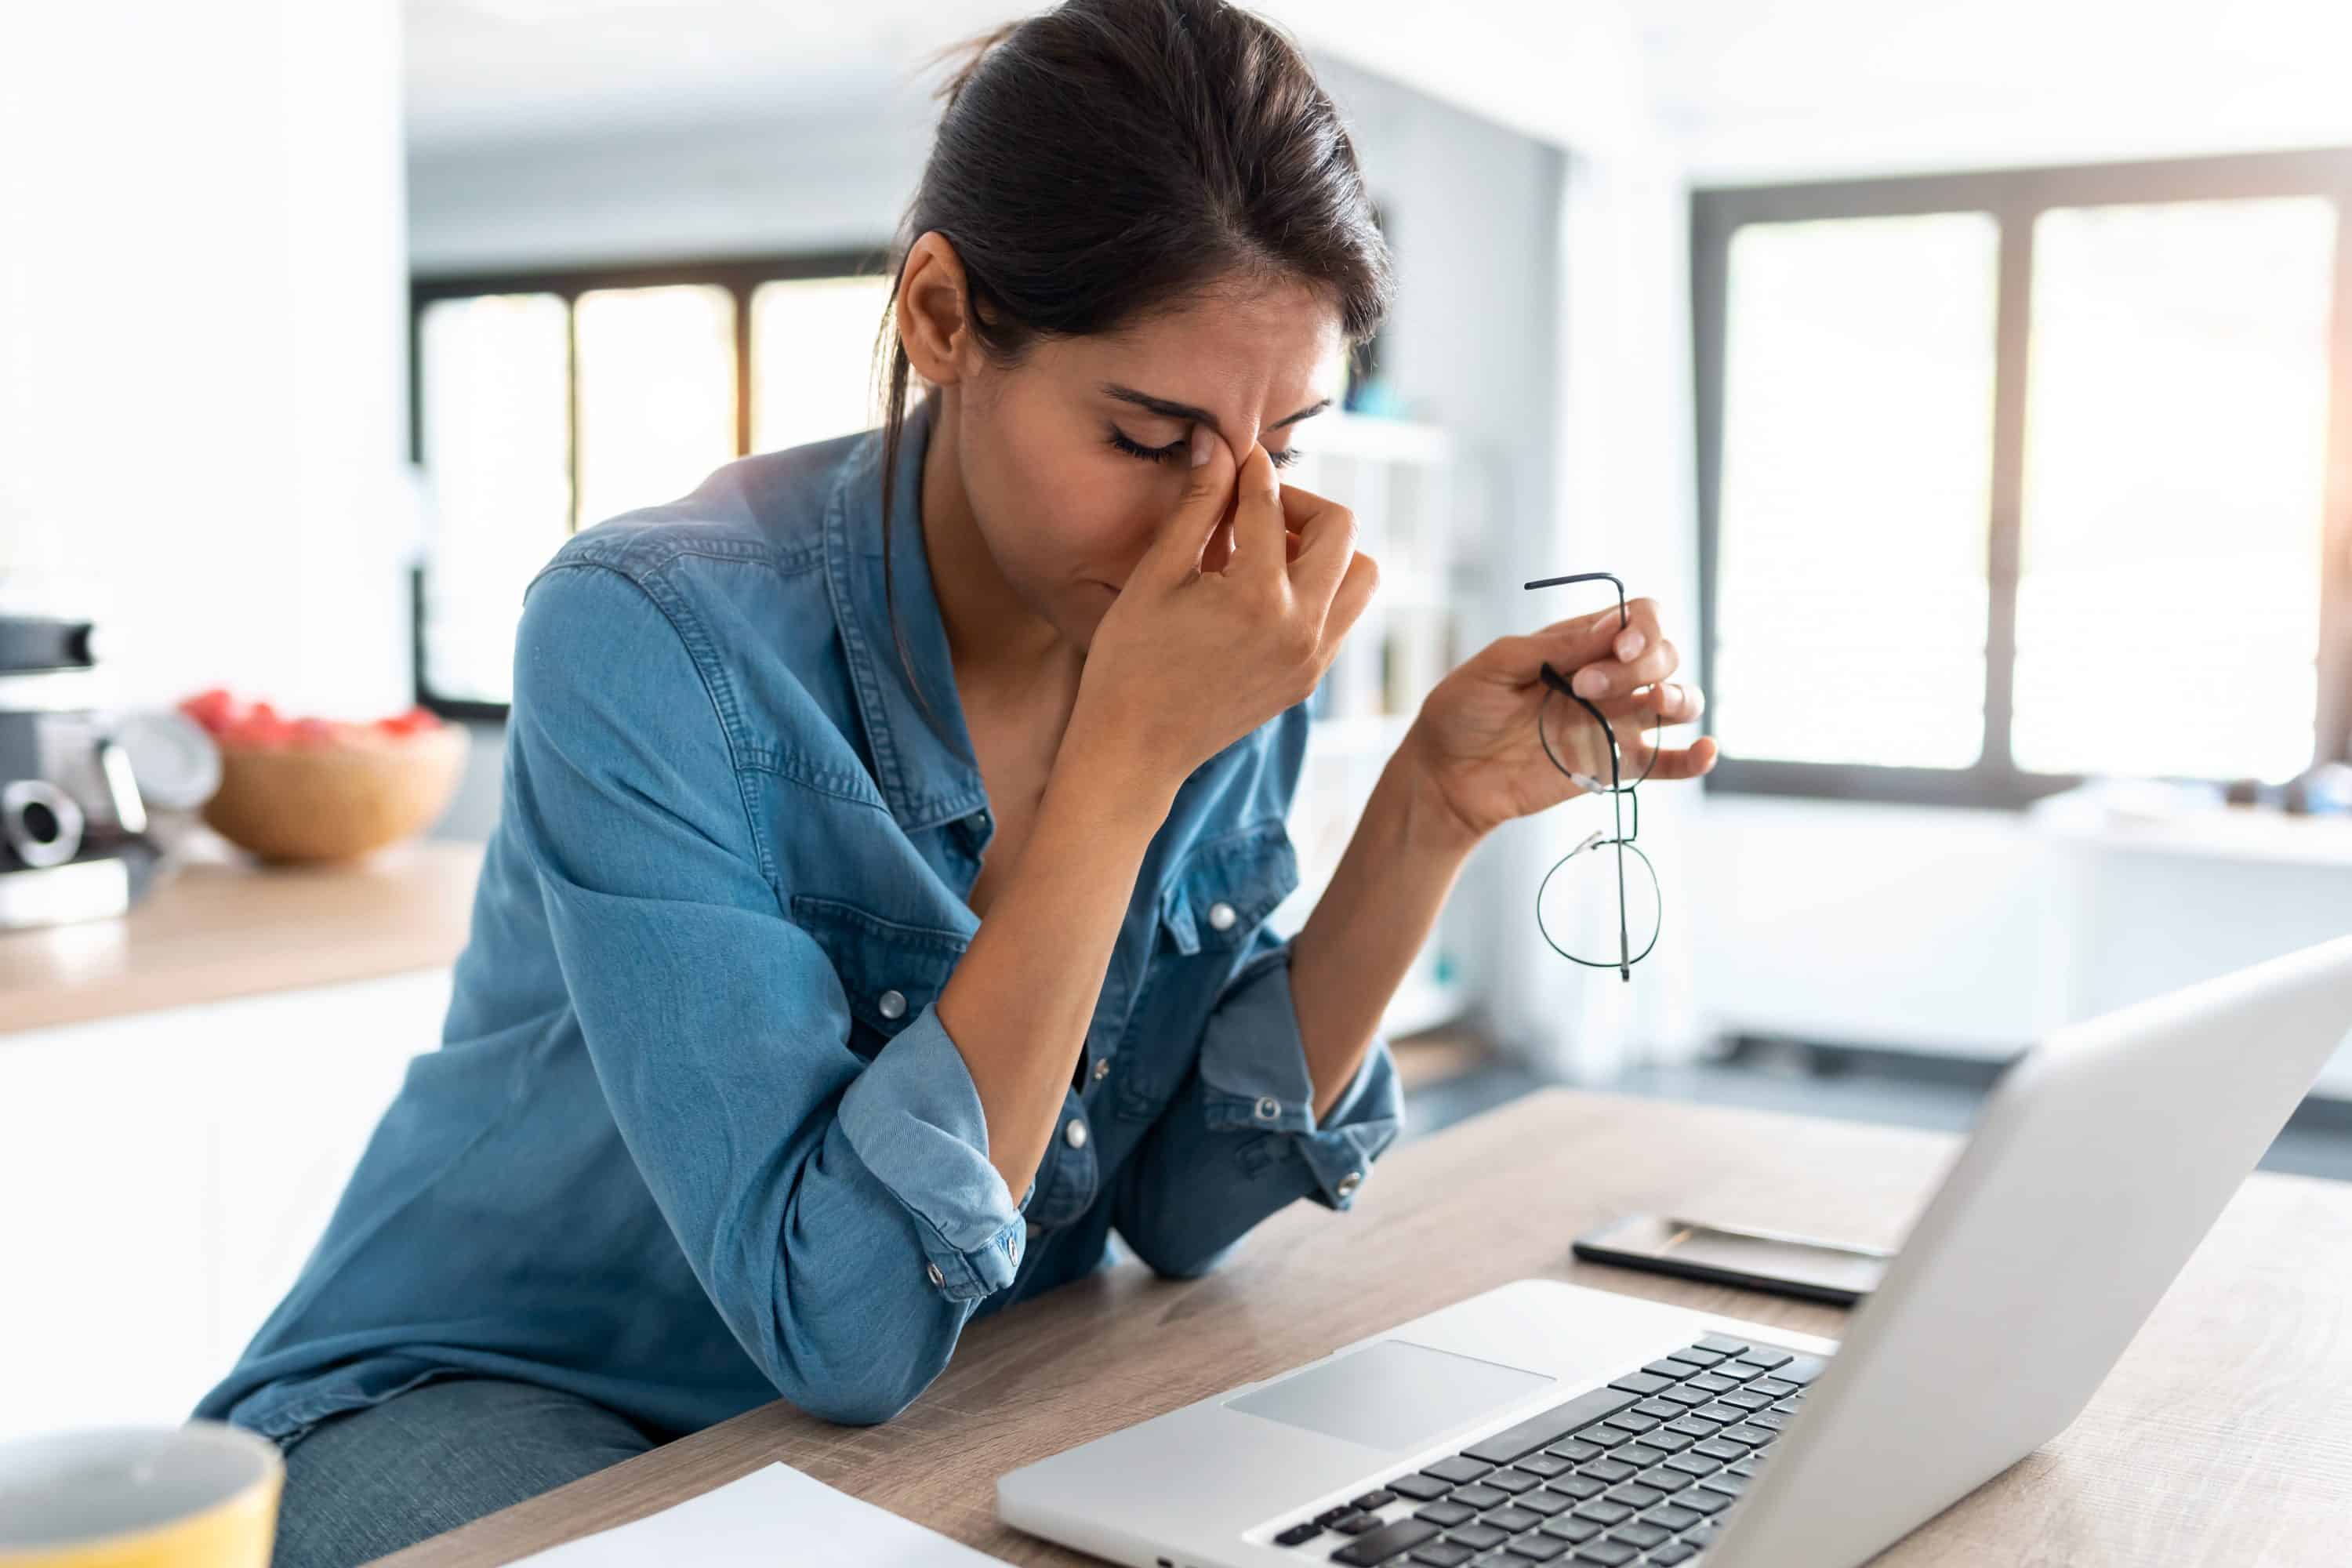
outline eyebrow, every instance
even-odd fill
[[[1206,424],[1222,437],[1223,433],[1214,416],[1203,408],[1160,397],[1116,384],[1103,383],[1100,388],[1106,395],[1169,418]],[[1319,413],[1332,406],[1332,399],[1326,397],[1262,428],[1269,431],[1282,428]]]

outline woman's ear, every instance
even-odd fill
[[[915,240],[903,265],[896,309],[898,331],[912,369],[930,384],[943,386],[964,379],[977,348],[971,328],[969,292],[964,270],[951,243],[938,231],[927,231]]]

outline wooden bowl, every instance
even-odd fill
[[[219,789],[202,808],[203,820],[230,841],[268,863],[334,862],[362,856],[419,833],[436,820],[450,801],[461,777],[469,742],[464,727],[446,723],[436,729],[366,743],[326,746],[284,745],[256,747],[221,743],[222,778]]]

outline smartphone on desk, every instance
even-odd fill
[[[1571,1250],[1579,1258],[1848,1306],[1856,1304],[1876,1287],[1894,1254],[1809,1237],[1714,1225],[1666,1216],[1642,1215],[1619,1220],[1575,1240]]]

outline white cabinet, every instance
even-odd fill
[[[411,1058],[437,1045],[452,983],[446,967],[352,984],[149,1012],[105,1021],[0,1036],[0,1440],[29,1431],[110,1422],[177,1422],[226,1369],[298,1272]]]

